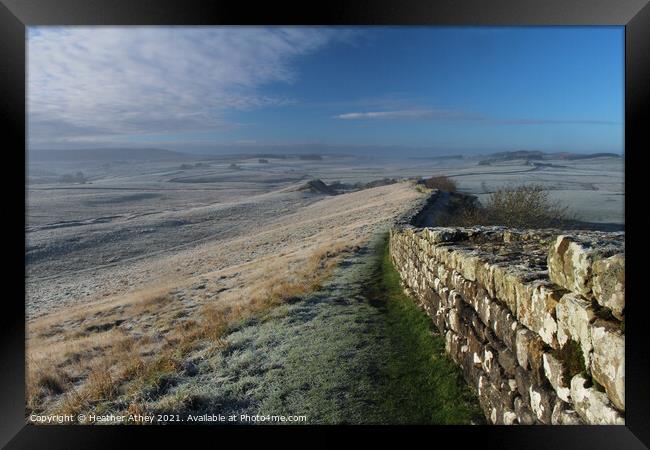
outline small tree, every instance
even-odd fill
[[[490,224],[521,228],[539,228],[561,226],[568,218],[568,207],[564,206],[558,201],[553,201],[549,196],[549,192],[542,185],[524,185],[526,186],[502,188],[489,195],[485,208],[487,219]]]
[[[435,176],[424,180],[424,184],[427,188],[432,189],[437,189],[448,192],[457,192],[457,185],[455,181],[448,177],[444,176]]]
[[[469,202],[458,205],[447,220],[447,225],[454,226],[495,225],[517,228],[534,228],[563,227],[574,217],[569,214],[568,208],[560,202],[551,199],[547,190],[542,185],[526,185],[515,187],[503,187],[490,194],[484,206]]]

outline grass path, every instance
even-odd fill
[[[322,289],[299,301],[272,309],[263,317],[254,317],[236,326],[227,337],[227,349],[198,362],[196,375],[184,380],[159,399],[154,406],[160,411],[197,414],[306,415],[308,424],[426,423],[463,424],[480,422],[482,416],[475,397],[463,381],[458,369],[444,354],[444,339],[433,335],[430,321],[400,289],[398,276],[389,259],[385,237],[342,263]]]
[[[387,367],[379,384],[382,400],[380,404],[379,413],[382,418],[393,418],[391,423],[463,424],[472,423],[482,423],[483,417],[476,396],[465,383],[458,368],[445,353],[444,338],[434,331],[431,321],[403,291],[400,285],[400,278],[391,261],[386,240],[381,245],[381,258],[376,273],[369,284],[372,288],[371,297],[382,299],[385,310],[385,331],[390,345],[386,349]]]

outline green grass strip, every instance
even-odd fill
[[[382,245],[379,268],[371,286],[372,297],[383,299],[386,310],[387,335],[390,346],[388,350],[388,361],[379,406],[379,416],[390,423],[407,424],[457,424],[484,423],[484,418],[475,393],[465,382],[459,368],[445,353],[444,337],[435,332],[432,321],[400,287],[400,276],[394,267],[390,257],[387,236]]]

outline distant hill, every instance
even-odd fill
[[[485,160],[492,162],[515,160],[527,159],[528,160],[540,160],[544,159],[544,152],[538,151],[531,151],[522,150],[518,151],[510,151],[493,153],[486,156]]]
[[[319,194],[334,195],[340,194],[339,192],[331,186],[326,184],[322,180],[318,179],[312,179],[308,181],[303,183],[295,184],[280,190],[279,192],[310,192]]]
[[[567,152],[558,152],[550,153],[539,151],[534,151],[520,150],[518,151],[510,151],[493,153],[485,156],[484,158],[479,161],[479,165],[487,165],[491,163],[516,160],[526,160],[530,161],[545,160],[575,160],[608,157],[621,157],[621,155],[614,153],[596,153],[586,154]]]
[[[559,159],[573,160],[588,159],[608,157],[616,157],[618,158],[623,156],[615,153],[593,153],[589,154],[567,153],[561,153],[559,154],[549,154],[554,156]]]
[[[446,160],[463,159],[466,157],[465,156],[461,154],[456,154],[458,155],[447,155],[435,156],[411,157],[408,159],[419,160]]]
[[[336,195],[338,192],[319,179],[314,179],[309,181],[299,188],[298,190],[302,190],[325,194],[330,195]]]
[[[33,150],[28,151],[28,160],[31,162],[75,162],[98,161],[164,161],[185,160],[198,158],[198,155],[186,154],[162,149],[150,148],[103,148],[99,149]]]

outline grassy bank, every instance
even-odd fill
[[[457,424],[480,423],[484,420],[476,396],[463,380],[460,370],[445,353],[444,338],[435,332],[432,322],[413,300],[404,293],[400,285],[400,278],[391,261],[386,236],[379,249],[381,256],[377,270],[369,286],[369,297],[382,303],[386,313],[387,361],[381,389],[378,415],[389,423],[420,424]]]

